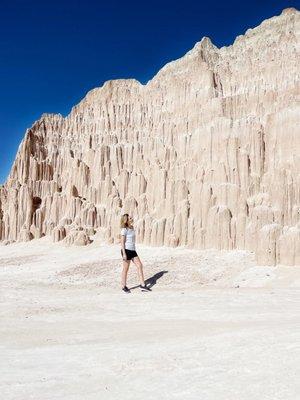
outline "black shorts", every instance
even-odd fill
[[[126,257],[127,255],[127,260],[130,260],[135,257],[138,256],[138,255],[135,250],[133,250],[125,249]],[[121,255],[123,259],[122,249],[121,250]]]

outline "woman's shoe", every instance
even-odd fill
[[[131,292],[129,288],[126,286],[125,285],[122,289],[124,292],[129,293]]]
[[[141,291],[153,291],[145,285],[140,285]]]

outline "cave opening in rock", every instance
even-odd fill
[[[35,213],[35,211],[39,208],[40,208],[42,201],[40,197],[33,197],[33,213]]]
[[[31,224],[32,224],[36,226],[37,220],[36,216],[37,218],[36,211],[40,208],[42,201],[43,200],[39,197],[33,197],[32,202],[32,207]]]

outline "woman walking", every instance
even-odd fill
[[[121,218],[121,253],[123,260],[122,283],[122,290],[127,293],[130,293],[130,289],[126,286],[127,278],[130,262],[132,260],[138,269],[138,273],[140,282],[140,287],[142,291],[151,291],[151,289],[146,286],[144,279],[143,270],[143,266],[139,257],[136,252],[135,243],[135,233],[133,225],[133,218],[128,215],[130,214],[123,214]]]

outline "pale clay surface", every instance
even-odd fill
[[[50,235],[55,242],[63,240],[67,244],[84,245],[90,243],[90,236],[96,232],[107,243],[119,243],[119,217],[124,211],[133,214],[139,242],[153,246],[175,246],[186,245],[191,248],[241,249],[255,252],[257,263],[261,265],[300,265],[300,179],[299,34],[300,24],[299,11],[290,8],[238,36],[231,46],[218,49],[206,36],[183,57],[166,65],[145,86],[133,79],[108,81],[102,87],[91,90],[80,103],[73,108],[68,116],[45,114],[28,129],[20,147],[6,184],[0,188],[0,238],[5,244]]]
[[[239,250],[227,251],[186,249],[182,248],[152,247],[137,244],[137,250],[144,265],[146,279],[156,276],[157,280],[150,293],[142,293],[134,288],[129,295],[120,291],[121,262],[119,245],[105,245],[96,240],[91,245],[83,247],[68,247],[62,242],[52,243],[50,236],[40,239],[0,247],[0,387],[1,399],[10,400],[137,400],[143,398],[169,400],[295,400],[300,398],[300,269],[290,266],[256,266],[253,253]],[[128,287],[134,287],[138,284],[136,268],[131,266]]]

